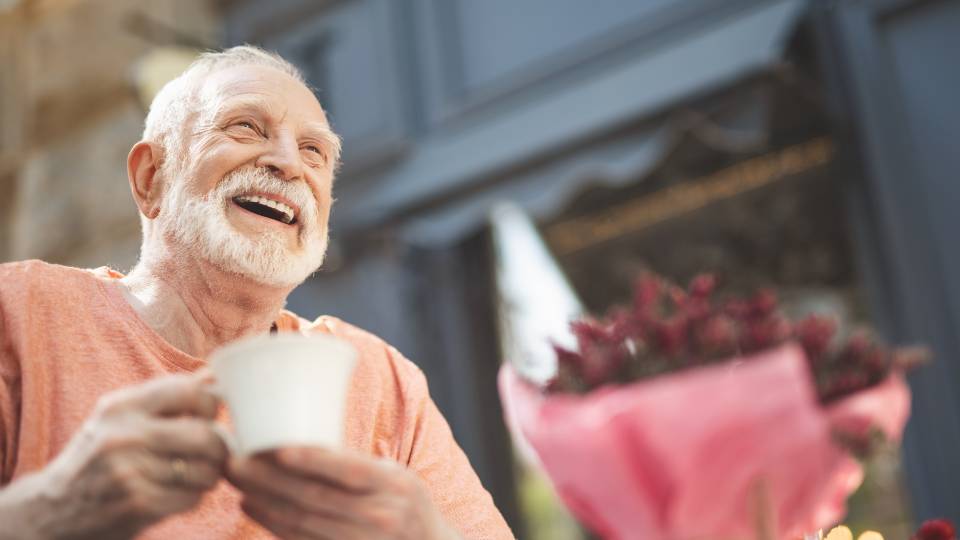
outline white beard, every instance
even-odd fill
[[[157,222],[160,233],[188,250],[198,250],[202,258],[225,271],[236,273],[268,286],[286,287],[300,284],[322,265],[328,242],[326,225],[320,223],[316,201],[309,187],[302,181],[283,181],[261,168],[242,168],[228,174],[215,189],[204,196],[195,196],[187,192],[185,180],[173,180],[171,188],[164,196]],[[254,234],[240,232],[231,225],[225,212],[235,196],[260,191],[282,195],[301,210],[297,218],[301,253],[294,253],[288,246],[287,234],[270,228]]]

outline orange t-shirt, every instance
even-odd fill
[[[124,298],[117,281],[122,276],[108,269],[83,270],[34,261],[0,264],[0,485],[5,485],[23,475],[42,468],[58,454],[92,410],[100,395],[165,374],[193,371],[204,365],[204,360],[185,354],[168,343],[142,320]],[[420,475],[441,513],[468,539],[514,538],[453,437],[446,422],[430,398],[425,377],[416,366],[379,338],[337,319],[323,316],[311,323],[285,311],[277,322],[280,331],[324,332],[350,342],[359,353],[346,408],[345,444],[348,448],[397,461]],[[170,517],[146,530],[139,538],[196,538],[223,539],[272,538],[269,533],[241,514],[238,492],[224,480],[193,511]]]

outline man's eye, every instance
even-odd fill
[[[254,125],[250,122],[246,121],[240,121],[235,124],[235,125],[256,131],[256,129]]]
[[[302,148],[308,151],[316,154],[325,161],[326,157],[321,148],[315,145],[307,145]]]

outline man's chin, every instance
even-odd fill
[[[257,266],[246,264],[228,270],[240,274],[257,283],[265,286],[294,288],[305,281],[320,268],[320,263],[314,264],[307,264],[303,261],[295,260],[283,260],[272,264]]]
[[[225,265],[220,268],[226,272],[237,275],[239,278],[244,279],[265,287],[293,289],[301,284],[314,273],[319,269],[319,267],[306,271],[300,272],[295,274],[289,271],[275,272],[264,272],[257,269],[241,268],[234,266]]]
[[[264,241],[254,242],[247,238],[231,245],[222,245],[208,251],[206,259],[224,271],[249,280],[264,286],[284,288],[293,288],[300,284],[319,269],[326,254],[294,253],[288,248],[279,244],[266,245]]]

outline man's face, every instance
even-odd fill
[[[181,164],[167,162],[160,173],[167,185],[157,222],[164,235],[184,249],[198,250],[203,258],[224,269],[269,285],[286,286],[298,284],[321,265],[326,248],[336,144],[320,104],[304,85],[276,69],[260,66],[238,66],[217,71],[201,82],[198,117],[191,124],[191,133],[185,134],[185,161]]]

